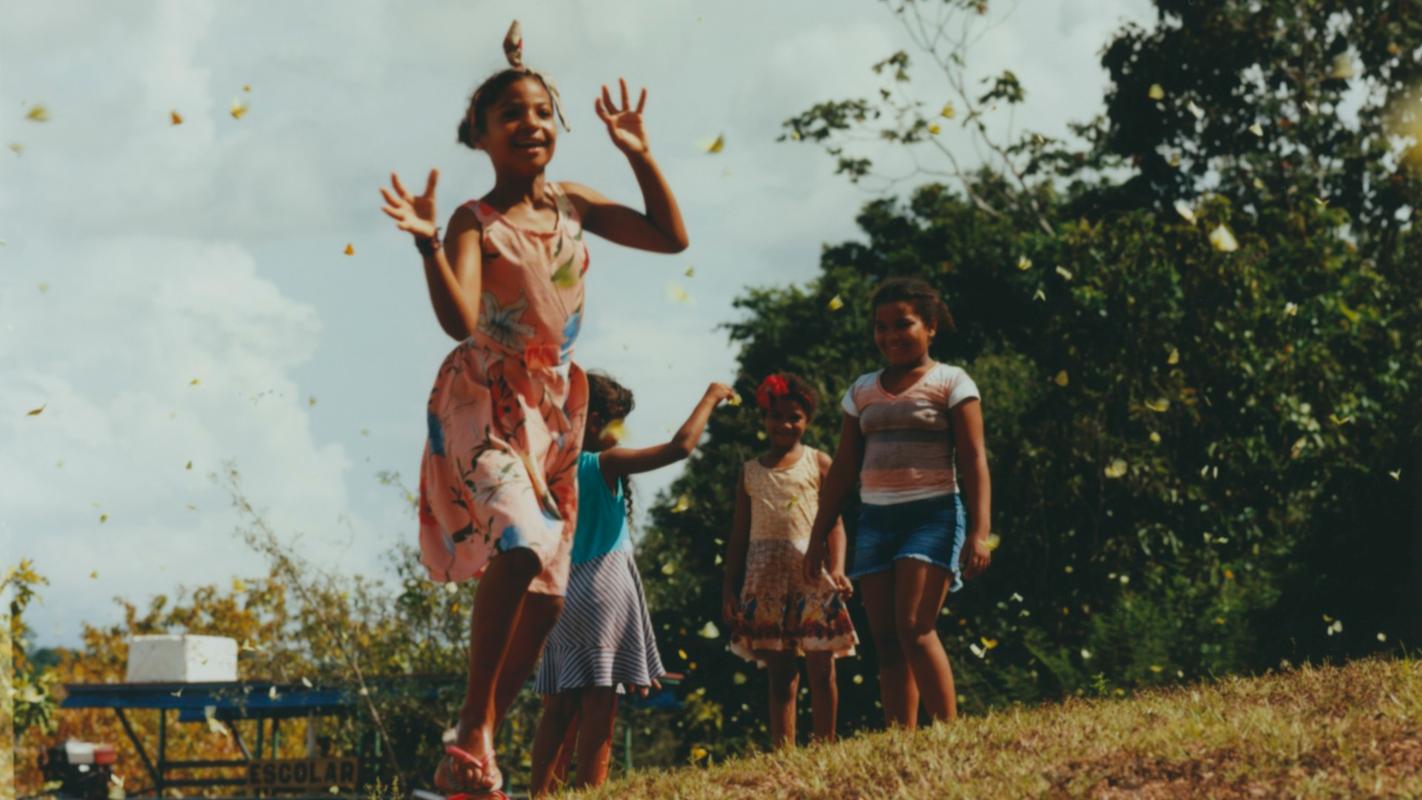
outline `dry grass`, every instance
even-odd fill
[[[581,800],[637,798],[943,798],[1082,797],[1109,798],[1281,797],[1422,797],[1422,663],[1406,660],[1364,660],[1343,667],[1309,668],[1256,678],[1230,678],[1216,684],[1149,693],[1122,700],[1071,701],[1047,707],[1008,710],[916,732],[893,731],[862,736],[833,745],[748,757],[709,768],[643,772],[595,791],[564,795]]]

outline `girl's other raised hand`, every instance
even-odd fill
[[[393,190],[381,187],[380,192],[386,204],[381,210],[396,221],[398,229],[408,232],[418,238],[429,238],[437,234],[436,189],[438,169],[430,171],[424,193],[418,196],[412,196],[402,183],[396,173],[391,172],[391,185]]]
[[[619,78],[621,108],[614,102],[607,86],[603,84],[601,97],[595,100],[595,109],[598,116],[606,125],[610,136],[615,146],[629,156],[648,153],[649,146],[642,115],[647,97],[646,89],[642,88],[635,110],[631,107],[628,89],[625,79]]]
[[[737,395],[734,390],[728,385],[720,383],[714,382],[708,386],[704,396],[713,400],[718,403],[730,400]]]

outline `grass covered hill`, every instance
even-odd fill
[[[643,772],[593,791],[570,795],[581,800],[637,798],[986,798],[1083,796],[1104,798],[1289,797],[1422,797],[1422,661],[1371,659],[1336,667],[1310,667],[1252,678],[1227,678],[1215,684],[1171,689],[1119,699],[1077,700],[1035,708],[1012,709],[915,732],[889,731],[781,754],[761,754],[709,767]]]

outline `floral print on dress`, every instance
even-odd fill
[[[469,203],[482,229],[483,271],[479,321],[474,335],[454,348],[438,371],[427,408],[429,434],[421,465],[419,519],[422,561],[435,581],[460,581],[479,577],[494,554],[521,547],[535,552],[543,568],[529,590],[561,596],[566,585],[577,506],[576,468],[586,413],[586,378],[570,358],[581,323],[584,294],[582,275],[554,281],[558,266],[568,260],[588,262],[576,211],[558,186],[550,183],[547,189],[557,207],[557,222],[550,231],[526,230],[513,225],[486,203]]]
[[[501,346],[513,352],[521,353],[536,330],[531,326],[518,321],[527,307],[527,299],[521,298],[507,306],[500,306],[498,299],[492,292],[486,291],[482,293],[480,317],[477,324],[479,331]]]

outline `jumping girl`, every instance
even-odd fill
[[[677,205],[650,152],[642,115],[647,91],[632,105],[624,80],[618,104],[604,86],[594,106],[614,145],[626,156],[642,190],[645,214],[619,205],[583,185],[551,182],[544,173],[555,152],[562,112],[552,81],[522,64],[522,37],[515,22],[503,44],[510,67],[489,77],[475,90],[459,124],[459,141],[489,156],[496,182],[487,195],[457,207],[441,240],[435,201],[436,171],[431,171],[423,195],[412,196],[393,173],[382,210],[415,238],[438,323],[459,343],[440,366],[428,403],[428,438],[421,466],[419,516],[422,559],[434,581],[479,580],[472,614],[467,689],[452,742],[434,775],[439,792],[496,793],[503,783],[492,744],[496,726],[527,677],[561,609],[568,577],[577,505],[577,467],[586,413],[587,381],[571,357],[583,316],[584,278],[589,266],[584,230],[629,247],[665,253],[681,252],[689,243]]]

